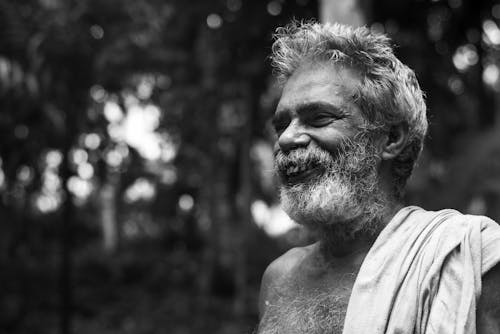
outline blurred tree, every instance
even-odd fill
[[[467,210],[468,204],[476,195],[477,181],[474,176],[483,169],[476,164],[492,153],[492,149],[478,148],[496,146],[493,140],[495,131],[499,106],[493,97],[499,92],[498,69],[498,41],[495,36],[499,36],[498,21],[498,5],[496,1],[401,1],[396,4],[389,0],[383,1],[373,8],[373,15],[371,25],[372,30],[386,32],[394,38],[398,55],[415,70],[423,88],[427,93],[427,100],[430,123],[430,133],[421,168],[410,182],[410,198],[429,208],[454,207]],[[412,13],[411,17],[401,13]],[[440,193],[432,197],[431,193]]]
[[[315,12],[315,4],[306,0],[249,2],[234,0],[211,3],[171,1],[83,1],[35,0],[21,3],[1,1],[2,35],[0,45],[1,107],[3,111],[0,123],[3,138],[0,153],[5,179],[3,193],[4,213],[7,231],[20,231],[7,242],[18,260],[26,260],[16,249],[35,246],[21,239],[33,226],[32,219],[45,220],[58,219],[61,228],[55,236],[62,240],[62,250],[49,255],[61,254],[61,333],[71,331],[70,319],[79,302],[73,298],[71,259],[79,255],[81,235],[75,233],[81,223],[89,227],[100,220],[105,249],[116,250],[122,233],[129,235],[138,228],[148,232],[150,219],[167,222],[166,233],[177,233],[174,221],[183,217],[179,212],[193,212],[198,222],[185,224],[186,241],[198,233],[204,240],[200,277],[200,298],[209,307],[211,294],[217,291],[216,273],[234,268],[228,280],[237,294],[233,311],[243,314],[251,296],[245,292],[248,283],[247,264],[248,235],[253,233],[249,208],[253,197],[253,165],[249,154],[254,138],[266,136],[264,122],[270,106],[260,106],[260,96],[267,92],[268,68],[266,64],[271,32],[275,26],[285,23],[294,12],[311,18]],[[149,115],[153,122],[148,131],[138,136],[156,138],[144,147],[127,133],[142,125],[132,120],[139,114]],[[139,201],[167,201],[154,206],[156,216],[137,221],[132,218],[135,211],[146,212],[150,206],[131,205]],[[14,316],[5,320],[9,328],[21,327],[27,331],[44,327],[11,320]],[[75,219],[89,210],[96,212],[80,222]],[[23,316],[25,321],[31,317],[29,308]],[[26,222],[15,225],[13,219]]]
[[[487,178],[490,185],[499,175],[486,175],[485,170],[491,170],[488,166],[494,163],[497,145],[496,137],[499,105],[495,97],[499,91],[499,31],[500,5],[495,1],[418,1],[414,0],[396,1],[388,0],[377,2],[377,6],[372,6],[370,1],[336,1],[322,0],[322,17],[329,20],[343,21],[351,19],[356,26],[362,17],[372,31],[387,33],[393,38],[398,56],[416,72],[423,89],[427,92],[427,101],[430,124],[429,136],[424,157],[409,184],[408,201],[430,208],[454,207],[467,210],[472,202],[484,197],[481,193],[491,193],[491,187],[484,187],[478,179]],[[491,214],[493,218],[500,219],[491,209],[495,205],[489,204],[477,213]],[[486,162],[478,165],[478,161]],[[345,10],[350,14],[344,15]]]
[[[268,58],[273,30],[294,17],[298,19],[316,17],[318,2],[310,0],[139,1],[131,0],[27,0],[20,2],[0,0],[0,237],[0,271],[7,273],[0,303],[0,330],[24,333],[54,332],[58,309],[62,334],[75,328],[85,332],[148,332],[147,326],[134,324],[133,319],[154,327],[157,321],[164,326],[165,312],[179,323],[179,329],[224,332],[216,316],[238,319],[257,317],[254,305],[261,272],[277,250],[253,224],[249,206],[258,198],[269,204],[276,200],[269,166],[255,157],[272,153],[268,120],[280,91],[271,79]],[[494,97],[500,89],[498,54],[500,6],[494,1],[383,1],[372,7],[370,1],[345,2],[358,5],[371,30],[388,32],[395,40],[398,55],[415,70],[427,94],[431,124],[430,137],[422,164],[410,184],[410,198],[431,208],[444,205],[497,214],[491,209],[499,197],[493,181],[498,179],[496,164],[498,138],[492,123],[498,124]],[[151,286],[152,294],[131,287],[131,281]],[[486,168],[475,167],[473,162],[484,159]],[[199,318],[192,320],[193,309]]]
[[[367,21],[367,17],[370,17],[370,7],[373,1],[369,0],[320,0],[320,10],[319,15],[321,22],[336,22],[353,26],[361,26],[365,25]]]

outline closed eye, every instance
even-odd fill
[[[313,127],[321,127],[326,126],[333,122],[338,120],[344,118],[346,115],[345,111],[338,107],[329,103],[317,102],[305,104],[297,108],[297,112],[303,123]]]
[[[304,123],[308,124],[309,126],[316,127],[321,127],[326,126],[337,120],[341,118],[337,115],[334,115],[330,113],[316,113],[318,114],[309,115],[304,119]]]

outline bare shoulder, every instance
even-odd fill
[[[287,288],[283,285],[286,279],[293,272],[293,268],[305,258],[311,251],[313,245],[310,246],[293,248],[288,251],[273,261],[267,268],[264,273],[262,278],[259,299],[259,312],[261,316],[264,312],[267,304],[272,303],[280,296],[280,291]]]
[[[477,333],[482,334],[500,334],[500,263],[491,269],[483,276],[482,283],[482,292],[477,309],[478,317],[478,329]]]

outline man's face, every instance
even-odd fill
[[[361,130],[367,124],[353,98],[360,81],[359,75],[355,71],[335,65],[317,64],[300,67],[286,82],[273,121],[278,138],[275,149],[275,163],[277,172],[281,182],[281,192],[282,206],[292,219],[306,225],[329,224],[347,224],[365,215],[367,220],[375,220],[370,215],[379,215],[379,208],[383,206],[375,199],[378,188],[377,173],[379,161],[377,150],[371,137]],[[349,226],[357,231],[358,227]]]
[[[285,85],[273,119],[273,124],[278,135],[277,148],[285,153],[299,147],[305,147],[313,143],[334,155],[343,141],[356,135],[365,121],[358,106],[353,101],[360,79],[358,74],[352,70],[338,66],[321,64],[301,66],[288,80]]]

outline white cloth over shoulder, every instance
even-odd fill
[[[464,215],[455,210],[429,211],[414,206],[401,209],[383,230],[365,258],[357,277],[349,301],[343,333],[348,334],[368,333],[373,334],[434,334],[463,334],[476,333],[476,303],[481,293],[481,276],[500,261],[500,226],[487,217],[481,216]]]

